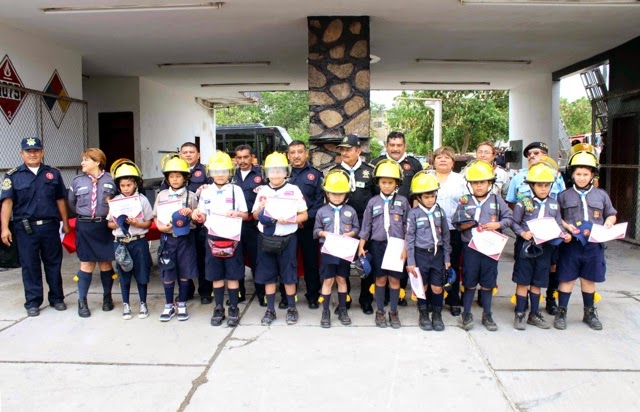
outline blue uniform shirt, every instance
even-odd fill
[[[313,234],[314,238],[319,238],[319,232],[324,231],[334,233],[335,217],[334,206],[330,204],[326,204],[317,212],[315,220]],[[357,237],[360,230],[360,227],[357,215],[354,209],[350,205],[343,204],[338,212],[340,217],[339,234],[340,235],[353,231]],[[325,239],[320,237],[320,243],[324,243]]]
[[[588,208],[588,221],[595,224],[603,225],[605,220],[610,216],[618,214],[616,210],[613,206],[608,194],[603,190],[598,188],[592,187],[590,191],[586,194],[586,199]],[[560,194],[558,201],[564,221],[575,226],[577,222],[584,220],[584,209],[580,194],[573,186]]]
[[[256,188],[265,184],[262,175],[261,170],[259,166],[253,166],[243,180],[241,171],[238,167],[230,182],[238,186],[242,189],[245,199],[248,211],[253,210],[253,206],[257,197]]]
[[[380,194],[370,199],[365,210],[361,227],[360,238],[365,240],[384,241],[388,240],[387,234],[384,227],[384,207],[385,201]],[[408,213],[411,208],[406,198],[396,194],[391,200],[389,207],[390,224],[388,234],[388,236],[403,239],[405,238],[406,221]]]
[[[436,228],[437,239],[433,239],[433,234],[427,212],[418,206],[409,211],[407,222],[406,244],[407,248],[407,265],[412,266],[416,266],[415,253],[415,248],[428,249],[434,248],[436,244],[444,247],[444,259],[445,263],[450,263],[450,255],[452,250],[450,244],[450,233],[445,214],[438,205],[433,213],[433,218]]]
[[[512,178],[509,184],[509,189],[505,200],[510,203],[515,203],[525,196],[532,196],[531,190],[529,184],[525,182],[526,177],[528,173],[528,169],[522,169]],[[556,179],[551,188],[549,196],[554,199],[558,199],[558,194],[566,188],[562,174],[556,173]]]
[[[288,182],[298,187],[301,191],[307,204],[308,222],[313,224],[318,210],[323,206],[324,200],[324,194],[322,188],[322,180],[323,176],[321,172],[313,167],[308,162],[301,168],[293,168]]]
[[[562,228],[562,222],[560,210],[558,203],[559,202],[549,196],[544,202],[545,209],[543,214],[540,216],[540,210],[542,205],[542,201],[536,198],[532,198],[527,196],[520,199],[515,206],[513,213],[513,218],[512,229],[516,235],[520,236],[522,233],[530,230],[526,221],[534,220],[543,217],[553,217],[564,235],[565,231]]]
[[[492,222],[496,222],[500,223],[500,229],[495,231],[499,232],[508,227],[512,227],[513,215],[507,204],[500,196],[490,193],[480,207],[481,209],[479,217],[476,221],[481,225]],[[464,196],[457,208],[456,212],[460,210],[465,210],[470,216],[475,216],[476,212],[477,204],[474,197],[470,196]],[[472,237],[472,228],[462,231],[461,237],[463,242],[468,243]]]
[[[32,220],[43,220],[48,219],[61,220],[57,204],[57,200],[66,198],[67,193],[59,170],[47,165],[41,164],[36,175],[23,163],[22,165],[6,173],[2,186],[2,190],[0,194],[0,205],[3,200],[8,198],[13,200],[13,220],[20,220],[25,219]]]
[[[76,212],[77,216],[91,217],[92,180],[88,175],[84,174],[75,177],[72,183],[68,196],[69,207]],[[97,202],[95,212],[95,217],[106,217],[109,212],[108,201],[114,197],[116,192],[116,186],[112,179],[110,174],[105,172],[98,180],[97,187]]]

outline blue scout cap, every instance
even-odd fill
[[[128,230],[130,226],[130,224],[126,222],[127,217],[129,216],[123,214],[117,217],[116,222],[118,226],[126,237],[129,233]]]
[[[34,150],[34,149],[38,150],[43,149],[42,142],[40,138],[36,137],[26,137],[28,138],[23,138],[21,142],[21,150]]]
[[[458,226],[465,223],[473,222],[475,223],[473,227],[477,226],[478,225],[474,218],[468,213],[466,211],[462,210],[458,210],[452,217],[451,222],[452,220],[452,225],[457,227]]]
[[[453,267],[449,267],[445,272],[446,278],[446,283],[443,287],[446,291],[450,291],[451,288],[453,283],[457,280],[457,276],[456,272]]]
[[[542,247],[536,244],[534,240],[529,240],[524,243],[521,250],[520,255],[523,258],[536,258],[542,255],[544,251]]]
[[[179,211],[175,211],[172,216],[172,220],[173,232],[175,236],[184,236],[190,233],[190,221],[191,220],[189,216],[184,216],[179,213]]]
[[[366,278],[370,274],[372,269],[371,264],[372,257],[370,253],[368,253],[364,256],[360,256],[355,263],[355,268],[361,278]]]
[[[574,234],[575,237],[580,241],[583,246],[586,246],[590,235],[592,226],[593,226],[592,222],[588,221],[578,221],[575,226],[580,230],[580,234]]]

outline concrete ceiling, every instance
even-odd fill
[[[306,0],[227,0],[221,10],[210,10],[46,15],[39,9],[48,7],[131,4],[167,4],[198,3],[190,0],[42,0],[30,1],[0,0],[0,22],[44,37],[83,55],[83,73],[88,76],[142,76],[206,99],[237,98],[239,91],[280,90],[303,90],[307,88],[307,16],[352,15],[368,15],[371,19],[371,53],[382,59],[371,67],[371,88],[375,90],[420,89],[429,87],[401,86],[400,81],[452,81],[491,82],[487,88],[510,89],[533,74],[549,73],[619,45],[640,35],[640,5],[622,7],[461,5],[458,0]],[[471,66],[415,63],[417,58],[448,59],[508,59],[533,60],[529,66],[507,65]],[[157,64],[217,61],[251,61],[266,60],[272,63],[266,67],[162,69]],[[229,83],[252,82],[291,82],[289,87],[248,87],[201,88],[202,83]]]

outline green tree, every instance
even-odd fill
[[[381,155],[382,150],[384,147],[382,143],[380,143],[380,141],[375,138],[371,138],[369,141],[370,147],[370,151],[371,159],[374,159]]]
[[[403,92],[401,96],[409,99],[397,99],[392,109],[388,113],[389,124],[393,130],[402,130],[407,138],[407,151],[420,155],[424,155],[432,151],[434,112],[418,100],[411,100],[412,97],[419,98],[437,98],[442,100],[443,111],[442,118],[442,129],[443,145],[451,146],[459,153],[464,153],[472,149],[483,140],[508,140],[508,91],[488,90],[475,90],[471,91],[418,91],[411,94]]]
[[[560,98],[560,107],[561,117],[570,136],[578,134],[590,133],[592,124],[591,122],[592,110],[590,102],[585,96],[581,98],[570,102],[565,98]]]

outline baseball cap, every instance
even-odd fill
[[[578,233],[573,235],[580,241],[583,246],[586,246],[588,242],[593,224],[589,221],[578,221],[575,225],[580,231],[579,235]]]
[[[361,147],[360,141],[358,136],[351,134],[350,135],[344,136],[340,144],[336,147],[344,147],[348,148],[353,147]]]
[[[523,151],[523,156],[527,157],[529,151],[532,149],[538,148],[548,153],[548,146],[546,143],[542,142],[533,142],[528,145],[527,145]]]
[[[21,142],[21,150],[34,150],[43,149],[42,142],[40,138],[36,137],[26,137],[28,138],[23,138]]]
[[[453,267],[449,267],[449,268],[445,270],[446,279],[446,283],[443,287],[446,291],[450,291],[453,283],[457,280],[457,276],[456,272]]]
[[[463,210],[457,210],[459,211],[455,212],[451,219],[452,225],[456,227],[462,224],[471,222],[475,222],[475,225],[473,227],[477,226],[477,222],[475,220],[470,214]]]
[[[191,220],[189,216],[185,216],[180,214],[178,210],[172,214],[171,223],[172,221],[173,232],[175,236],[184,236],[190,233],[190,222]]]
[[[127,248],[124,244],[120,243],[115,251],[115,260],[120,266],[124,272],[130,272],[133,268],[133,262],[129,252]]]
[[[130,226],[130,224],[126,222],[127,217],[129,216],[123,214],[117,217],[116,222],[118,226],[126,237],[129,233],[128,230]]]
[[[541,246],[537,245],[533,240],[529,240],[524,243],[521,250],[520,256],[523,258],[536,258],[543,255],[544,251]]]
[[[366,256],[360,256],[355,262],[355,268],[361,278],[366,278],[370,274],[372,269],[371,264],[372,257],[370,253],[367,253]]]

